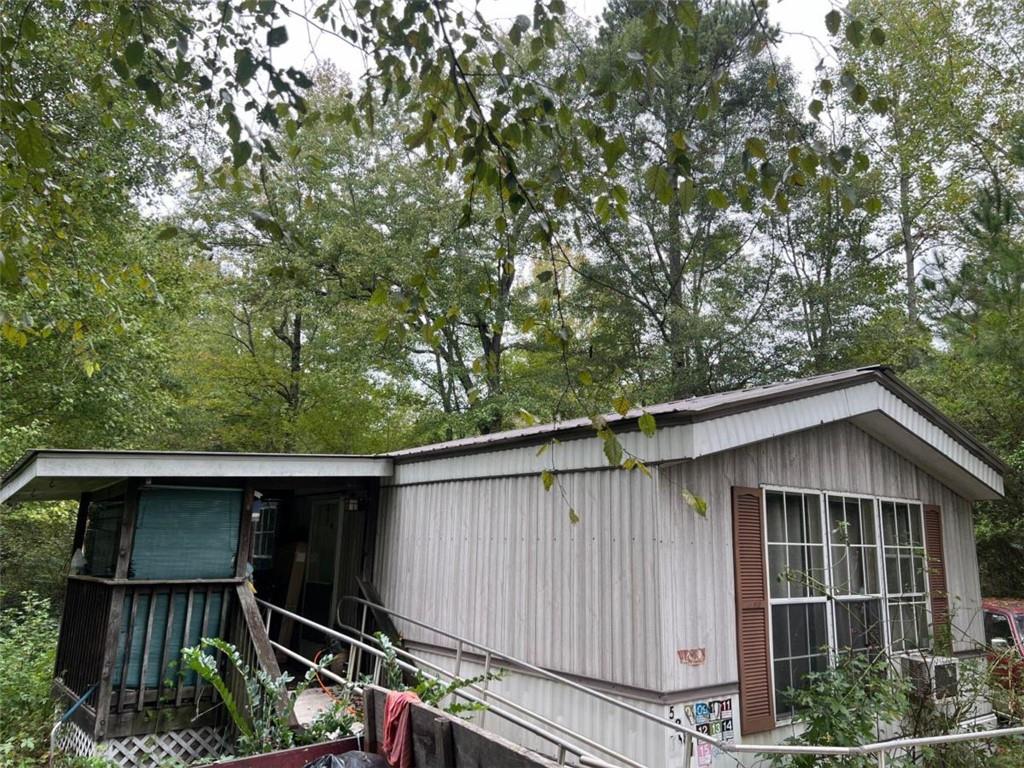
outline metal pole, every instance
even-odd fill
[[[366,629],[367,615],[369,608],[367,605],[363,605],[360,629],[360,637],[366,637]],[[362,662],[363,649],[361,647],[356,650],[356,662],[352,673],[357,676],[361,668]]]
[[[885,750],[878,752],[877,757],[878,768],[886,768],[886,759]]]
[[[564,746],[560,746],[558,752],[558,765],[563,766],[565,765],[566,757],[566,750]]]
[[[490,679],[490,671],[492,659],[491,651],[486,651],[483,672],[482,692],[481,697],[486,703],[488,697],[488,690]],[[480,715],[479,726],[483,727],[487,711],[486,706]]]
[[[684,734],[683,743],[683,764],[684,768],[690,768],[692,760],[691,761],[692,751],[692,736],[689,734]]]

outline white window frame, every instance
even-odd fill
[[[882,640],[885,653],[893,653],[889,607],[890,598],[885,565],[885,548],[882,515],[882,502],[917,505],[922,539],[921,547],[924,559],[924,600],[930,640],[934,643],[934,627],[931,612],[930,586],[927,574],[928,555],[924,535],[924,503],[920,500],[841,491],[777,485],[761,485],[764,564],[767,579],[768,601],[768,637],[770,676],[773,695],[773,716],[779,726],[792,721],[792,716],[778,715],[778,703],[775,699],[775,655],[772,606],[825,602],[829,664],[834,664],[838,653],[835,620],[835,603],[842,601],[825,597],[776,598],[771,595],[772,578],[769,550],[767,493],[772,492],[817,496],[825,554],[824,581],[828,595],[835,595],[832,552],[833,544],[827,506],[829,496],[846,499],[868,500],[872,502],[875,531],[876,565],[879,593],[863,596],[867,598],[877,597],[881,603]]]

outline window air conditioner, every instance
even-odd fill
[[[943,699],[956,695],[958,683],[958,660],[952,657],[931,655],[926,653],[900,655],[900,667],[902,675],[911,681],[913,691],[920,696],[930,696],[936,699]]]

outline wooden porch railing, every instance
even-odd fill
[[[251,668],[261,667],[275,677],[280,673],[250,589],[242,579],[152,581],[72,576],[69,580],[55,669],[58,691],[75,698],[96,685],[96,691],[77,717],[78,724],[97,738],[148,733],[221,722],[223,715],[216,703],[216,693],[191,672],[180,667],[180,649],[197,644],[202,637],[222,637],[235,645]],[[244,681],[226,665],[222,672],[233,691],[244,702]]]

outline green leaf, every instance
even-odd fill
[[[643,434],[649,438],[654,436],[657,430],[655,417],[651,413],[645,412],[638,418],[638,427]]]
[[[886,32],[880,27],[877,26],[872,28],[870,35],[870,39],[873,44],[877,46],[882,46],[886,41]]]
[[[129,66],[134,67],[141,63],[145,52],[145,45],[140,41],[134,40],[126,46],[124,53],[125,60]]]
[[[767,159],[767,149],[764,141],[757,137],[748,137],[745,143],[746,150],[750,156],[762,159]]]
[[[18,154],[27,164],[37,169],[46,167],[50,157],[49,147],[46,137],[38,123],[32,121],[27,123],[15,133],[15,147]]]
[[[714,207],[718,209],[723,210],[729,207],[729,198],[723,191],[717,188],[712,188],[707,193],[708,202]]]
[[[824,106],[822,101],[818,99],[813,99],[808,106],[808,110],[815,120],[819,120],[820,115],[823,110]]]
[[[626,151],[627,147],[625,138],[620,134],[613,140],[604,144],[603,151],[603,157],[608,170],[611,171],[621,157]]]
[[[570,507],[568,511],[568,517],[570,524],[575,525],[580,522],[580,517],[574,508]]]
[[[281,26],[270,29],[267,34],[267,43],[269,47],[279,47],[288,41],[288,33],[286,27]]]
[[[858,82],[853,88],[850,94],[851,98],[857,106],[862,106],[867,102],[869,94],[865,86]]]
[[[863,206],[866,212],[871,215],[876,215],[882,212],[883,205],[881,199],[875,195],[865,200]]]
[[[250,142],[244,140],[232,144],[231,149],[233,166],[238,169],[247,163],[252,153],[252,147]]]
[[[173,238],[179,234],[179,230],[176,226],[170,225],[163,228],[157,233],[156,238],[157,241],[165,241]]]
[[[620,395],[613,398],[612,403],[614,410],[621,416],[625,416],[631,408],[631,402],[624,396]]]
[[[695,2],[691,0],[683,0],[677,7],[676,14],[678,21],[693,32],[698,30],[700,18],[700,12]]]
[[[876,113],[881,115],[886,113],[889,108],[889,100],[883,96],[878,96],[870,99],[870,108]]]
[[[236,81],[239,86],[246,86],[251,80],[257,69],[257,65],[252,56],[251,51],[247,48],[241,48],[235,52],[236,69],[235,74]]]
[[[855,47],[860,47],[864,41],[864,23],[857,19],[851,19],[846,26],[845,35],[846,39]]]
[[[687,177],[680,184],[678,192],[680,207],[683,213],[688,212],[692,206],[696,198],[696,188],[692,178]]]
[[[269,235],[276,240],[281,240],[284,236],[283,230],[274,218],[262,212],[257,211],[252,214],[253,223],[257,229]]]
[[[836,35],[840,28],[842,17],[840,11],[834,9],[825,15],[825,24],[828,31],[831,35]]]
[[[603,442],[603,451],[609,465],[617,467],[621,465],[623,457],[623,449],[614,432],[609,429],[604,429],[601,434]]]
[[[543,470],[541,474],[542,483],[545,491],[550,492],[550,491],[554,485],[555,480],[555,476],[553,472],[549,470]]]
[[[708,504],[706,499],[695,495],[689,490],[684,488],[681,492],[681,496],[684,502],[700,516],[706,519],[708,508]]]

